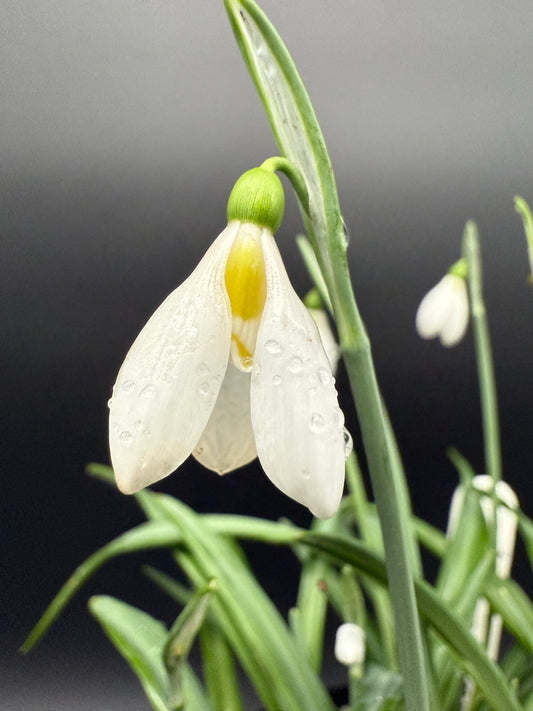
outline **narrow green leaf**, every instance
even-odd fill
[[[202,628],[200,635],[203,663],[204,675],[210,698],[216,711],[243,711],[242,701],[239,689],[233,655],[228,643],[218,627],[214,624],[206,623]]]
[[[184,696],[186,700],[186,711],[219,711],[213,707],[200,682],[189,664],[185,663],[182,670],[182,679]],[[234,711],[240,711],[237,706]]]
[[[447,539],[444,553],[436,584],[436,588],[441,596],[452,605],[459,601],[463,595],[465,582],[478,564],[488,546],[488,536],[485,521],[479,500],[479,494],[469,486],[461,489],[457,494],[463,499],[456,499],[454,517],[457,513],[456,507],[460,507],[454,530]]]
[[[102,626],[106,634],[120,653],[126,660],[139,679],[154,711],[173,711],[167,702],[169,692],[168,679],[163,662],[162,649],[167,637],[167,630],[163,624],[142,611],[110,596],[95,596],[89,600],[89,609]]]
[[[118,537],[95,552],[79,566],[61,588],[34,627],[21,647],[23,653],[29,652],[40,640],[71,599],[95,572],[107,562],[117,556],[155,548],[176,546],[180,540],[178,529],[167,521],[154,521],[144,523]]]
[[[403,700],[403,681],[401,675],[375,664],[367,664],[363,676],[350,684],[351,711],[394,711],[398,709]]]
[[[533,521],[520,510],[518,510],[517,513],[519,517],[518,525],[520,534],[524,542],[531,566],[533,566]]]
[[[533,605],[531,600],[520,586],[511,579],[493,579],[484,592],[494,611],[501,615],[506,627],[529,652],[533,655]]]
[[[332,167],[322,134],[309,97],[288,50],[267,17],[252,0],[225,0],[226,8],[239,46],[262,101],[278,144],[283,154],[300,169],[307,186],[311,221],[302,209],[302,215],[308,231],[320,253],[321,268],[329,264],[327,245],[330,239],[334,242],[337,249],[345,250],[346,242]]]
[[[168,634],[163,651],[163,657],[166,667],[169,672],[179,666],[186,660],[195,639],[205,619],[211,595],[216,589],[216,580],[212,579],[192,596],[176,620]]]

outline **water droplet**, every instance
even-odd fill
[[[335,428],[339,428],[343,427],[345,419],[344,414],[341,409],[337,407],[333,410],[333,414],[331,420],[332,424]]]
[[[116,422],[112,424],[113,431],[117,432],[119,428],[118,422],[117,424]]]
[[[209,383],[205,382],[200,385],[199,389],[199,393],[204,397],[209,395],[210,391],[210,387]]]
[[[295,374],[299,372],[300,372],[303,366],[303,362],[301,358],[297,356],[294,356],[290,361],[288,368],[291,373]]]
[[[133,435],[128,431],[124,431],[120,433],[119,438],[122,443],[126,445],[130,445],[133,440]]]
[[[321,384],[325,386],[329,384],[331,380],[331,375],[330,371],[326,368],[322,367],[318,369],[317,374]]]
[[[311,475],[311,474],[310,470],[305,468],[306,469],[302,469],[301,474],[304,479],[309,479]]]
[[[198,366],[196,370],[197,375],[206,377],[205,376],[209,375],[210,371],[210,369],[208,365],[204,362],[203,362],[198,365]]]
[[[308,394],[310,397],[314,397],[317,393],[317,388],[315,387],[310,387],[308,390]]]
[[[353,441],[352,437],[350,433],[346,427],[343,428],[344,442],[344,455],[346,460],[351,453],[353,448]]]
[[[148,429],[144,429],[142,432],[143,437],[147,439],[150,439],[152,436],[152,434],[150,430]]]
[[[157,391],[154,385],[149,384],[144,387],[141,391],[139,396],[142,398],[149,399],[155,399],[156,395],[157,395]]]
[[[351,237],[350,232],[344,218],[342,218],[342,223],[345,247],[349,246],[350,239]]]
[[[274,377],[273,375],[272,381],[274,385],[278,385],[281,384],[282,380],[281,376],[279,375],[275,375]]]
[[[107,402],[107,407],[110,408],[111,408],[111,407],[113,400],[111,397]]]
[[[122,385],[122,390],[126,392],[131,392],[134,388],[136,383],[132,380],[126,380]]]
[[[143,457],[141,457],[140,460],[141,469],[146,469],[147,465],[146,459]]]
[[[269,340],[265,343],[265,347],[268,352],[272,354],[280,354],[283,350],[283,348],[279,342],[275,340]]]
[[[135,428],[139,431],[143,428],[143,424],[142,420],[137,420],[134,424]]]
[[[325,421],[321,414],[314,412],[311,417],[309,426],[310,430],[317,433],[323,431],[325,426]]]

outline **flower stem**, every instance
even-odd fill
[[[486,472],[493,478],[493,485],[502,478],[502,471],[499,420],[497,402],[496,385],[487,316],[482,290],[482,273],[478,229],[474,222],[470,221],[465,226],[463,238],[463,248],[468,264],[468,278],[478,373],[483,426]]]
[[[381,525],[385,551],[388,578],[397,635],[399,664],[404,678],[406,705],[407,711],[429,711],[429,697],[425,657],[420,622],[416,605],[409,538],[412,534],[410,524],[400,503],[402,495],[394,467],[394,457],[391,440],[387,434],[388,428],[372,359],[370,343],[354,298],[344,254],[338,250],[332,255],[333,279],[328,285],[335,312],[341,346],[361,428],[375,498]]]

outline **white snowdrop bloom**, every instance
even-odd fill
[[[283,214],[284,197],[281,183],[275,174],[259,167],[244,174],[237,182],[228,201],[228,223],[186,281],[168,296],[148,321],[132,345],[119,372],[110,403],[110,453],[119,490],[131,494],[169,475],[192,453],[204,466],[221,474],[243,466],[258,456],[265,473],[281,491],[309,508],[314,515],[326,519],[337,511],[344,486],[344,416],[338,405],[335,380],[315,322],[292,287],[273,237]]]
[[[416,314],[416,328],[419,335],[425,339],[430,339],[438,336],[443,346],[450,347],[456,345],[463,337],[467,329],[469,318],[469,303],[466,283],[463,277],[453,273],[447,273],[440,282],[427,293],[422,300]]]
[[[336,634],[334,651],[336,659],[341,663],[347,666],[351,666],[355,664],[361,664],[364,662],[366,653],[366,638],[364,629],[355,623],[344,623],[338,627]]]

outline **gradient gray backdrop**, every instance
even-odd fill
[[[142,692],[86,612],[86,598],[97,591],[120,595],[170,622],[175,611],[145,582],[137,569],[148,555],[111,565],[89,585],[29,660],[17,659],[15,649],[73,567],[94,549],[141,520],[133,502],[88,479],[82,471],[87,460],[107,461],[106,403],[119,366],[131,341],[154,308],[192,269],[225,222],[225,203],[238,174],[277,152],[266,118],[243,64],[220,0],[4,0],[0,12],[0,282],[2,406],[2,488],[0,522],[2,565],[1,643],[5,709],[147,709]],[[413,317],[420,298],[458,257],[463,222],[474,217],[481,229],[487,296],[501,404],[505,474],[523,502],[531,501],[533,292],[526,284],[527,265],[524,234],[511,199],[519,192],[533,203],[533,4],[528,0],[501,2],[484,0],[351,2],[347,0],[264,0],[263,5],[291,50],[314,103],[333,160],[344,214],[351,232],[350,257],[357,298],[371,336],[378,374],[404,456],[417,513],[442,526],[456,478],[444,449],[453,442],[482,472],[482,448],[471,333],[454,351],[417,339]],[[257,465],[222,479],[191,462],[160,486],[202,511],[231,511],[308,521],[306,513],[273,489]],[[250,552],[268,589],[284,609],[295,598],[290,554],[256,548]],[[298,291],[310,288],[292,239],[302,225],[291,195],[278,241]],[[338,383],[359,452],[358,432],[341,370]],[[327,672],[332,681],[342,679],[342,669],[330,661]],[[156,556],[152,560],[165,567],[168,559]]]

